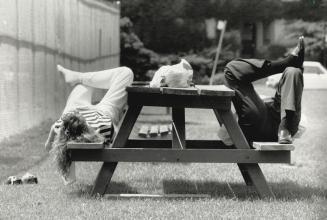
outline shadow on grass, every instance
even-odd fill
[[[123,194],[121,193],[128,194],[137,194],[138,192],[137,190],[131,187],[127,184],[122,182],[111,182],[106,193],[109,194]],[[94,185],[84,184],[76,184],[71,192],[69,192],[70,195],[74,197],[83,197],[90,198],[92,197],[91,193],[93,186]]]
[[[237,183],[218,182],[212,181],[199,181],[177,180],[164,180],[163,183],[164,194],[207,194],[214,198],[224,197],[225,198],[238,199],[243,200],[260,199],[253,186],[246,186],[245,184]],[[308,186],[303,186],[291,181],[284,181],[286,182],[274,183],[268,183],[276,197],[277,200],[296,200],[309,199],[313,197],[319,197],[325,199],[327,198],[327,192],[325,189],[312,187]]]
[[[241,183],[233,183],[209,181],[192,181],[179,179],[181,180],[163,180],[163,194],[167,195],[172,194],[179,194],[183,195],[192,194],[202,195],[200,194],[208,195],[212,198],[225,198],[243,200],[256,200],[260,199],[253,186],[247,186]],[[277,183],[268,183],[276,197],[277,200],[287,201],[311,199],[311,198],[316,197],[324,199],[327,199],[327,193],[326,189],[300,185],[294,182],[288,181]],[[106,193],[107,194],[138,194],[139,192],[134,188],[123,182],[111,182]],[[98,197],[91,197],[92,185],[84,184],[76,184],[68,194],[73,197],[82,197],[92,199]],[[166,197],[163,199],[186,199],[182,197],[178,198],[172,198]],[[107,199],[118,199],[115,197],[107,197]],[[151,199],[157,199],[156,197]]]

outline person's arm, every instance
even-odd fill
[[[59,133],[59,130],[62,122],[59,119],[58,121],[54,123],[51,127],[48,137],[45,144],[45,150],[49,152],[51,150],[55,135]]]
[[[56,124],[52,125],[47,139],[45,143],[45,150],[49,152],[51,149],[53,140],[54,140],[55,135],[54,128],[55,125]]]

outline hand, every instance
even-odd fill
[[[60,122],[56,122],[52,125],[51,130],[52,128],[55,134],[59,134],[60,130],[62,126],[62,123]]]
[[[52,143],[54,139],[55,135],[57,135],[60,131],[61,125],[57,123],[54,123],[51,127],[48,138],[45,144],[45,149],[48,153],[50,151],[52,147]]]

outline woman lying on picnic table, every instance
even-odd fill
[[[67,102],[62,114],[61,118],[54,123],[51,128],[48,139],[45,144],[45,148],[53,153],[58,166],[59,171],[63,178],[65,184],[69,184],[75,181],[75,164],[70,162],[66,155],[67,145],[67,141],[86,142],[101,142],[108,143],[112,139],[116,125],[118,124],[127,101],[127,93],[124,89],[131,84],[133,80],[133,73],[128,67],[120,67],[103,71],[82,73],[69,70],[58,65],[57,70],[63,74],[66,82],[75,86],[68,97]],[[107,89],[106,94],[98,104],[92,106],[91,101],[94,88]]]
[[[127,97],[126,86],[132,85],[133,77],[133,71],[127,67],[120,67],[112,69],[95,72],[91,72],[83,73],[70,70],[58,65],[57,70],[64,75],[65,81],[74,87],[69,96],[67,102],[60,119],[55,122],[52,126],[47,140],[44,147],[53,154],[59,171],[63,179],[65,184],[69,184],[75,181],[75,164],[70,162],[66,153],[68,141],[81,142],[102,142],[107,146],[112,139],[123,112],[123,110],[127,103]],[[191,66],[186,60],[182,59],[180,63],[174,65],[161,67],[156,73],[156,76],[162,75],[167,71],[171,73],[167,82],[172,86],[188,86],[185,83],[189,83],[189,77],[193,72]],[[91,104],[92,94],[94,88],[107,89],[106,94],[98,104],[94,105]],[[176,82],[175,77],[181,74],[187,76],[184,83]],[[155,79],[151,85],[156,86]],[[160,87],[160,80],[158,82]]]
[[[280,143],[292,143],[292,137],[298,129],[301,112],[301,101],[303,86],[302,68],[304,57],[304,42],[302,36],[297,46],[290,55],[281,60],[274,61],[251,59],[239,59],[229,62],[225,69],[225,85],[235,90],[235,96],[232,100],[238,116],[238,122],[248,141],[274,141],[279,140]],[[59,65],[57,70],[64,75],[66,82],[75,86],[68,98],[66,106],[61,117],[51,128],[48,139],[45,145],[46,149],[54,153],[59,170],[66,185],[75,181],[75,165],[68,160],[66,152],[68,141],[85,142],[100,142],[109,143],[113,136],[115,128],[120,119],[127,100],[127,93],[124,89],[133,82],[133,73],[128,67],[122,67],[96,72],[82,73],[66,69]],[[161,86],[184,87],[190,85],[190,77],[194,73],[188,61],[182,60],[179,64],[161,67],[155,74],[150,85],[156,87]],[[264,103],[254,89],[252,81],[285,71],[279,83],[274,100],[271,104]],[[93,88],[109,89],[99,104],[92,105],[91,101]],[[220,128],[219,136],[228,144],[228,135]]]

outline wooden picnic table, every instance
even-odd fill
[[[110,148],[105,148],[100,144],[83,144],[79,143],[67,145],[73,161],[100,161],[104,162],[98,174],[91,193],[103,195],[106,191],[118,162],[193,162],[216,163],[237,163],[246,184],[254,186],[260,197],[275,197],[267,183],[258,163],[290,163],[290,150],[285,150],[281,151],[277,150],[262,151],[251,148],[237,122],[234,118],[231,109],[231,100],[234,95],[234,91],[222,85],[216,86],[203,86],[197,85],[194,87],[182,89],[172,88],[151,88],[147,86],[133,86],[127,87],[128,97],[128,108],[122,120],[120,128]],[[212,109],[219,123],[224,124],[234,144],[234,148],[225,146],[220,140],[186,140],[185,136],[185,108],[195,108]],[[159,106],[172,108],[172,127],[173,131],[171,140],[163,139],[129,139],[130,134],[143,106]]]

